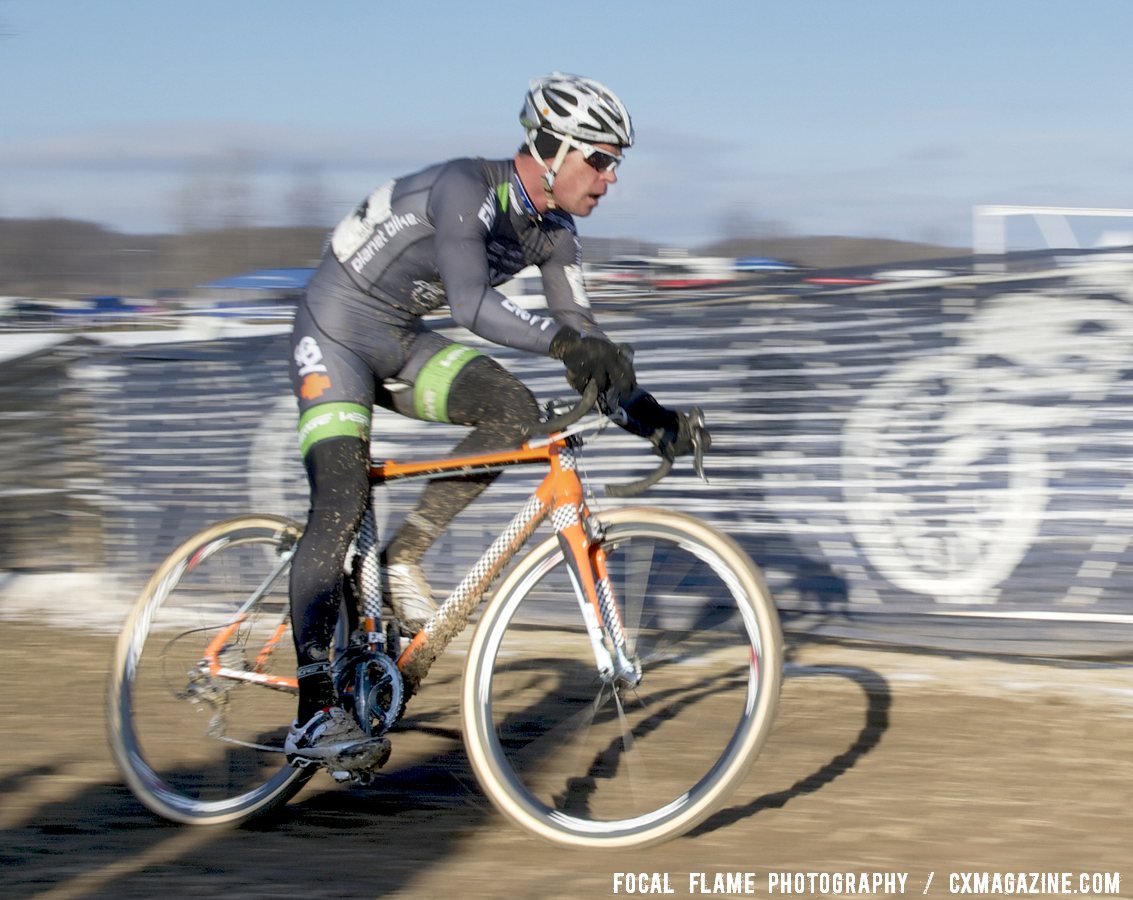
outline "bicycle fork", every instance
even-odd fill
[[[616,687],[637,687],[642,677],[640,663],[630,651],[627,636],[608,572],[601,525],[590,513],[582,497],[580,484],[577,497],[569,493],[552,512],[552,522],[563,551],[571,581],[590,640],[600,681]]]

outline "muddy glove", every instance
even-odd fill
[[[613,406],[617,398],[628,396],[636,384],[631,357],[616,345],[602,338],[583,336],[573,328],[565,326],[555,335],[550,347],[551,357],[562,361],[566,367],[568,383],[581,394],[590,381],[596,381],[601,395]]]

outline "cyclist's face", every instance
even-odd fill
[[[571,150],[566,156],[555,179],[553,192],[556,203],[559,208],[575,216],[587,216],[593,211],[608,188],[618,180],[615,170],[600,172],[591,166],[579,150]],[[595,144],[598,149],[614,155],[619,155],[619,148],[608,144]]]

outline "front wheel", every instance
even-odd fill
[[[289,618],[288,587],[289,564],[301,529],[294,522],[280,517],[250,515],[222,522],[194,535],[167,558],[141,592],[119,638],[109,686],[108,725],[111,751],[131,790],[149,808],[167,819],[186,824],[236,824],[286,803],[310,777],[314,770],[290,768],[283,755],[283,742],[295,709],[295,658]]]
[[[504,582],[486,608],[469,647],[461,702],[466,748],[481,786],[496,806],[516,823],[553,842],[576,847],[638,847],[661,842],[688,831],[718,808],[745,777],[771,729],[781,684],[782,640],[777,611],[756,567],[735,542],[692,516],[652,509],[632,508],[600,514],[611,587],[641,680],[632,688],[601,675],[559,542],[553,537],[533,550]]]

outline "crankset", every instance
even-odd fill
[[[343,706],[351,710],[365,734],[378,736],[386,732],[400,719],[405,707],[406,695],[403,678],[394,661],[385,653],[372,651],[364,646],[351,646],[335,660],[331,669],[336,691]]]

